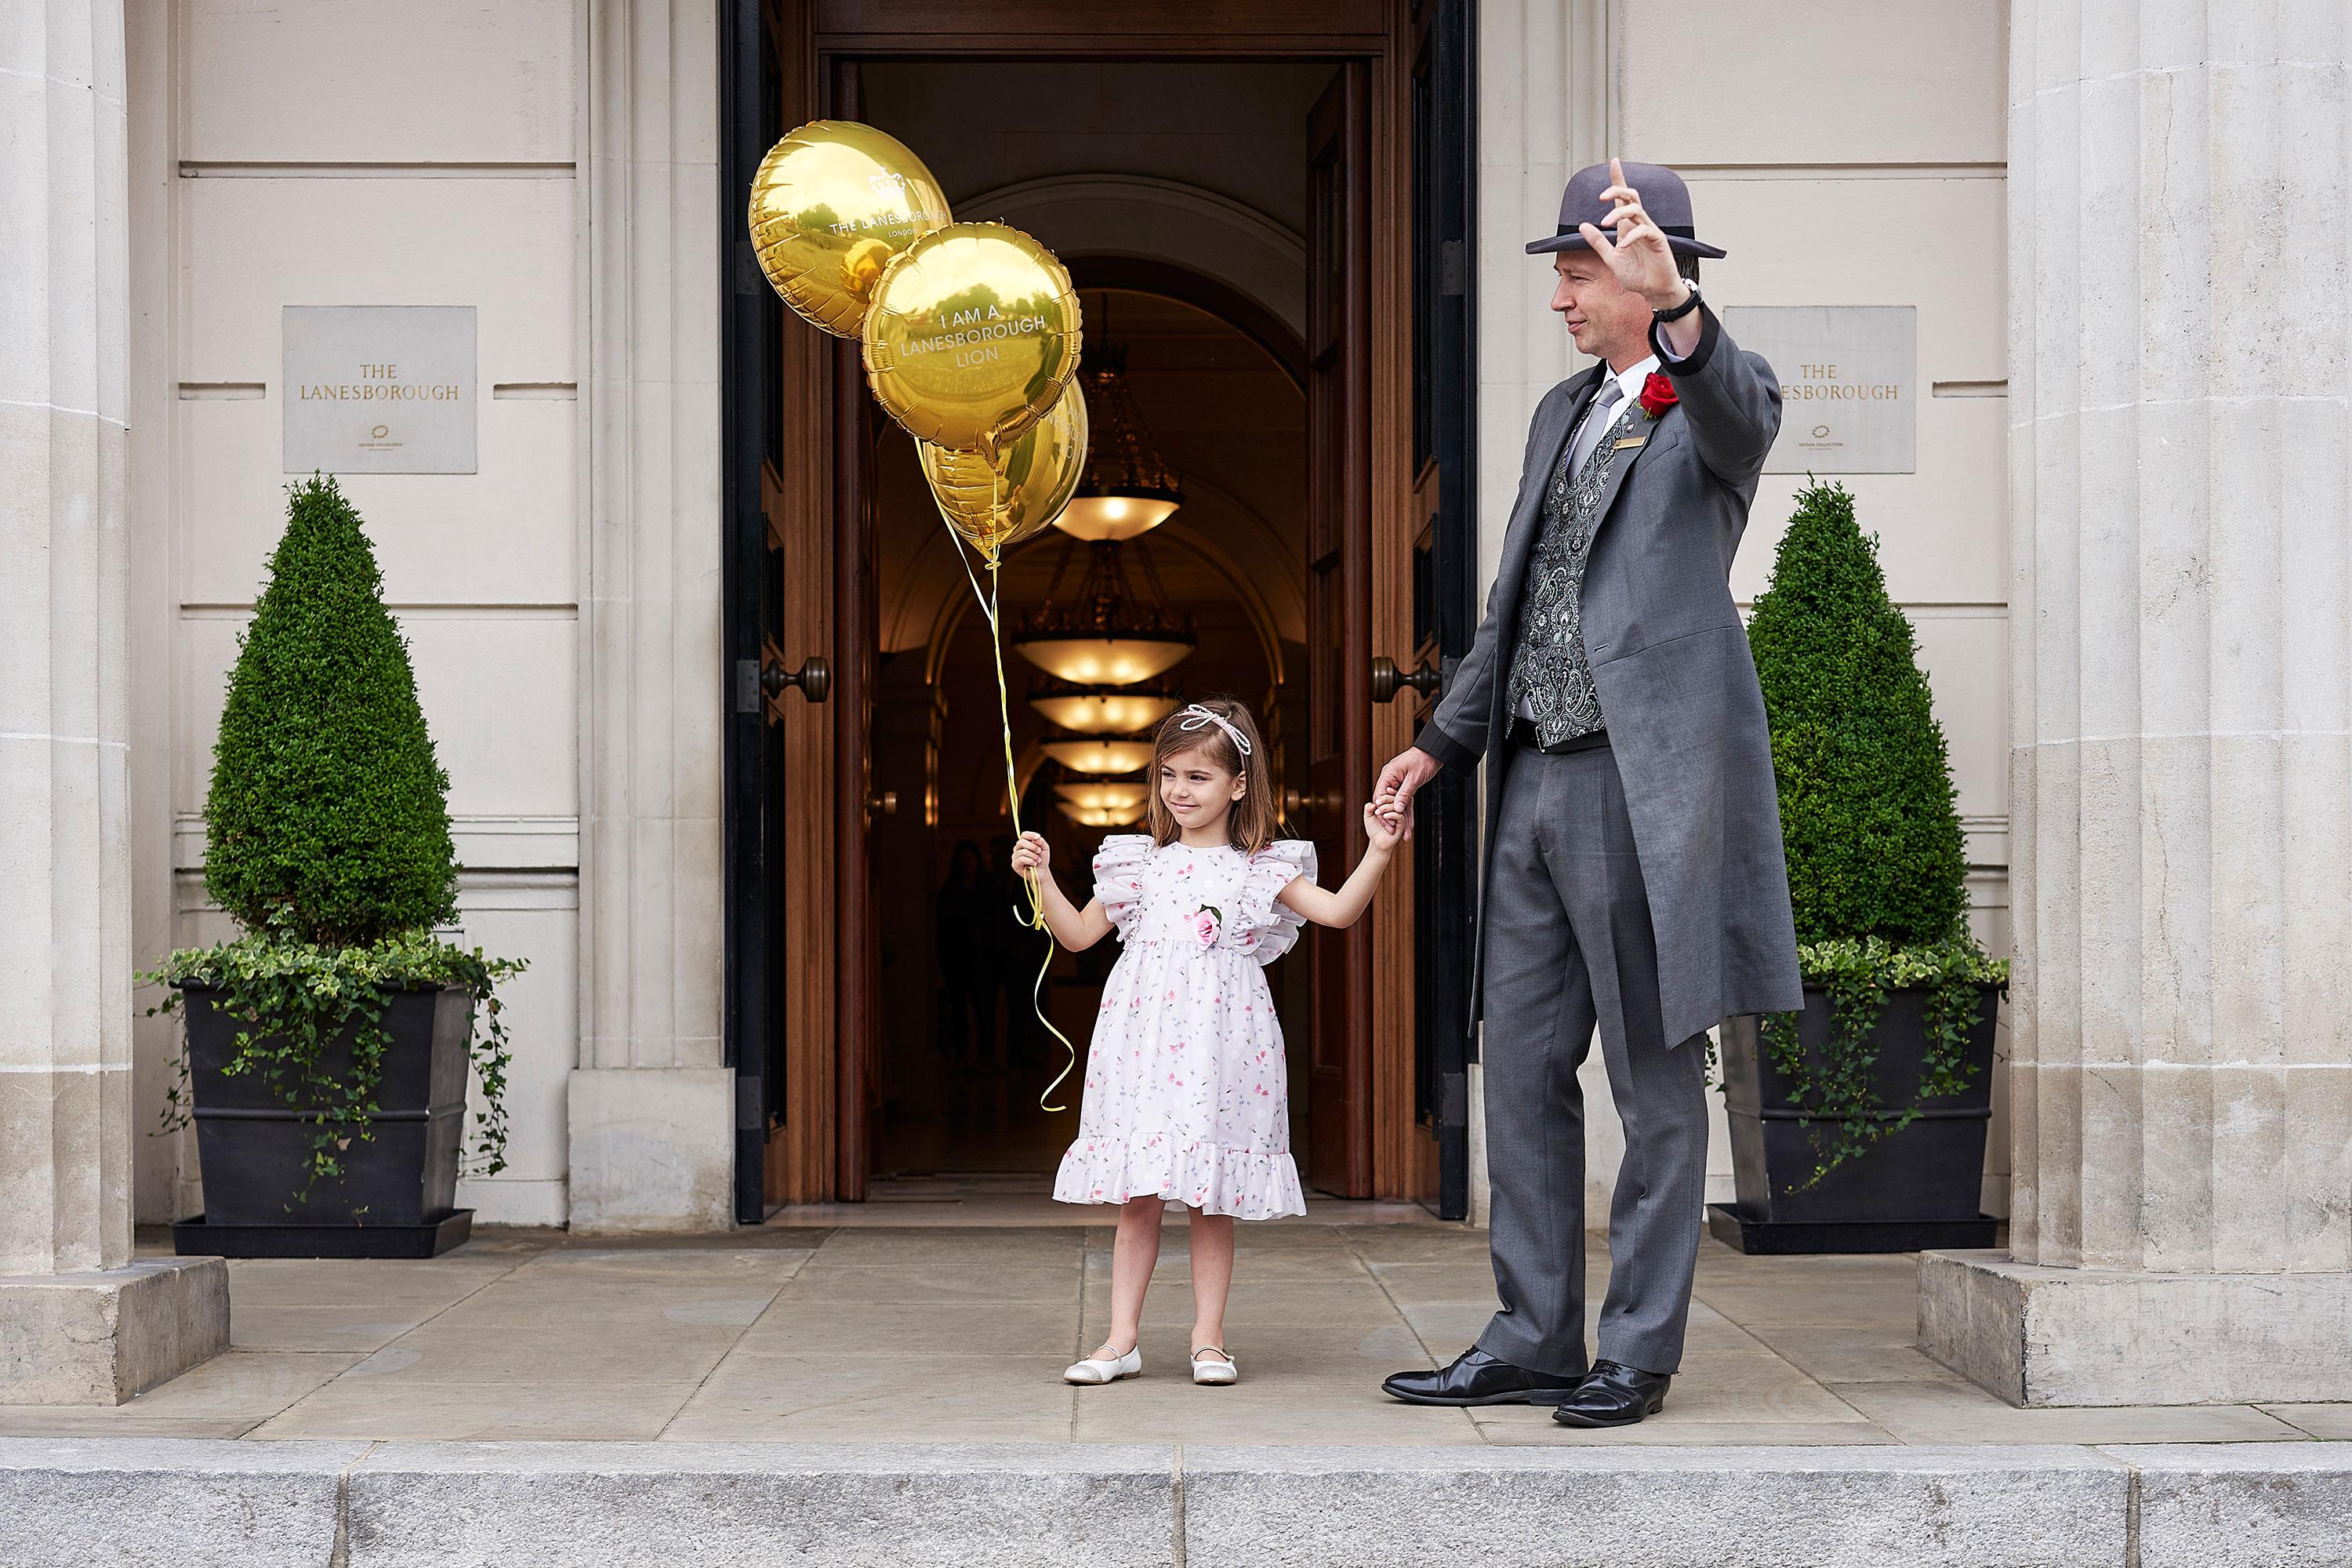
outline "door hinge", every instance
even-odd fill
[[[735,663],[735,687],[734,711],[739,714],[756,714],[761,710],[760,664],[756,659],[738,659]]]
[[[1440,1074],[1440,1093],[1437,1120],[1439,1125],[1444,1127],[1466,1127],[1467,1121],[1466,1072],[1455,1072]]]

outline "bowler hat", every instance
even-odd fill
[[[1624,183],[1639,195],[1643,210],[1666,237],[1672,251],[1706,258],[1723,258],[1725,250],[1693,238],[1692,210],[1688,191],[1681,177],[1664,165],[1621,161]],[[1531,255],[1589,247],[1577,226],[1587,221],[1612,234],[1606,220],[1613,205],[1601,195],[1613,184],[1608,163],[1581,168],[1570,179],[1562,197],[1558,233],[1528,243],[1525,249]]]

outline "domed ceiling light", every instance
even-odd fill
[[[1080,806],[1068,802],[1061,802],[1057,807],[1065,816],[1083,826],[1103,828],[1131,826],[1142,818],[1145,808],[1140,805],[1129,808],[1099,808]]]
[[[1139,772],[1148,766],[1154,752],[1153,742],[1147,740],[1118,738],[1060,738],[1045,741],[1041,748],[1051,758],[1075,772],[1090,774],[1111,775]]]
[[[1145,426],[1126,374],[1126,346],[1104,344],[1089,356],[1090,366],[1080,373],[1088,417],[1089,439],[1087,463],[1075,495],[1056,519],[1055,526],[1088,542],[1116,542],[1132,538],[1165,521],[1184,500],[1177,475],[1164,461]]]
[[[1149,800],[1149,786],[1143,783],[1101,780],[1080,780],[1055,784],[1055,790],[1064,802],[1082,808],[1095,810],[1133,810],[1139,813]]]
[[[1175,710],[1181,699],[1163,681],[1113,688],[1087,686],[1042,678],[1032,682],[1028,700],[1033,709],[1057,728],[1083,735],[1124,736],[1156,726]]]
[[[1197,641],[1190,616],[1171,614],[1146,544],[1135,542],[1150,602],[1139,601],[1128,582],[1120,542],[1088,542],[1088,565],[1075,595],[1065,600],[1060,592],[1076,541],[1066,539],[1043,607],[1021,619],[1010,642],[1024,658],[1053,676],[1081,685],[1129,686],[1163,673],[1193,653]]]

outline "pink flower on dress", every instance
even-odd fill
[[[1214,907],[1203,905],[1198,910],[1192,919],[1192,927],[1202,947],[1206,948],[1213,946],[1218,939],[1222,920],[1221,911]]]

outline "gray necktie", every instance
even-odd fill
[[[1571,476],[1579,472],[1601,437],[1613,423],[1615,406],[1622,398],[1622,387],[1613,374],[1604,384],[1600,395],[1578,431],[1572,446],[1569,468]]]

